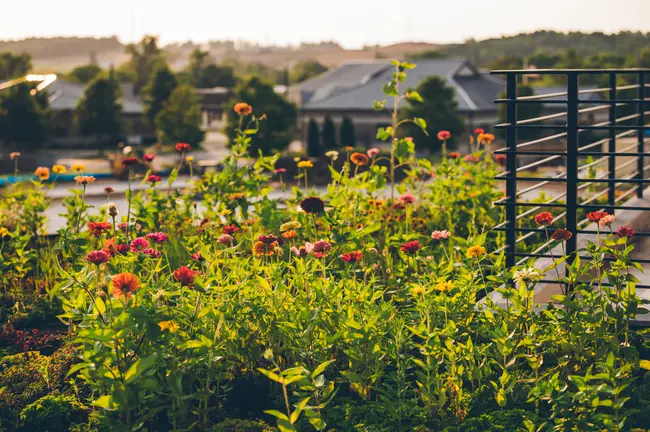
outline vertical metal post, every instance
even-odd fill
[[[639,80],[638,99],[643,102],[638,103],[638,125],[642,127],[645,125],[645,120],[644,116],[645,108],[645,72],[641,71],[639,74]],[[637,162],[637,167],[638,173],[637,177],[640,181],[644,179],[644,158],[642,154],[644,153],[645,131],[644,129],[639,129],[638,134],[638,147],[637,151],[639,154]],[[642,199],[644,187],[643,181],[638,183],[637,196]]]
[[[608,160],[608,203],[610,212],[614,215],[615,198],[616,158],[615,154],[616,150],[616,129],[609,129],[609,141],[608,150],[610,154]],[[616,73],[613,72],[609,74],[609,97],[610,101],[609,110],[609,126],[615,126],[616,122],[616,106],[615,102],[617,90],[616,85]]]
[[[507,76],[506,96],[509,101],[506,107],[506,121],[508,125],[506,131],[506,168],[507,172],[506,179],[506,218],[507,222],[506,239],[506,263],[507,267],[511,267],[515,265],[516,261],[517,213],[516,201],[517,185],[516,175],[517,161],[516,157],[517,135],[515,126],[517,121],[517,109],[516,105],[517,93],[517,74],[511,71]]]
[[[566,182],[566,221],[567,229],[574,235],[566,241],[566,251],[567,255],[573,254],[577,248],[577,210],[578,188],[578,98],[578,72],[570,71],[568,74],[567,97],[567,165],[566,169],[567,173]],[[574,257],[569,257],[569,263],[573,261]]]

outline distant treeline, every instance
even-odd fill
[[[24,53],[28,54],[33,58],[52,58],[70,56],[87,56],[91,53],[99,53],[109,51],[124,51],[124,45],[120,42],[116,36],[102,38],[78,37],[27,38],[27,39],[11,41],[0,41],[0,52]]]

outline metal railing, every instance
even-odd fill
[[[505,76],[506,82],[505,98],[496,99],[495,103],[505,105],[505,122],[494,127],[505,131],[505,147],[494,152],[506,155],[505,170],[496,177],[506,183],[505,197],[494,204],[505,206],[505,221],[494,228],[505,233],[505,245],[497,251],[505,251],[507,266],[520,265],[530,258],[553,258],[548,249],[552,243],[544,229],[529,224],[535,214],[541,211],[555,212],[554,218],[574,235],[565,244],[565,253],[574,259],[580,234],[594,234],[598,231],[585,229],[590,222],[585,216],[586,212],[602,210],[614,215],[617,210],[650,211],[650,207],[625,204],[634,196],[642,198],[645,187],[649,184],[650,156],[645,145],[650,144],[650,110],[650,85],[647,80],[650,75],[650,69],[565,70],[498,70],[490,73]],[[528,96],[518,96],[518,84],[525,76],[534,74],[538,76],[552,75],[566,84],[566,91]],[[525,201],[524,195],[543,188],[552,188],[564,183],[565,189],[554,197],[542,202]],[[551,163],[557,164],[562,171],[550,177],[538,177],[525,173]],[[544,112],[533,118],[519,118],[519,111],[531,104],[542,105]],[[601,83],[593,88],[581,88],[580,78]],[[650,259],[634,258],[638,263],[650,263]],[[539,247],[532,250],[525,245],[535,242]],[[637,232],[635,236],[650,236],[650,232]],[[528,136],[526,140],[517,139],[524,134]],[[617,158],[628,160],[617,164]],[[638,288],[650,288],[639,283]],[[603,117],[596,122],[596,116]]]

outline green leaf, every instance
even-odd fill
[[[258,371],[271,380],[283,384],[285,380],[276,373],[262,368],[258,368]]]
[[[289,420],[288,419],[287,415],[277,410],[265,410],[264,412],[279,419],[285,420]]]
[[[639,367],[646,370],[650,370],[650,360],[640,360],[639,363]]]
[[[406,93],[406,97],[411,100],[413,100],[419,102],[423,102],[423,99],[420,94],[416,91],[413,91]]]
[[[316,368],[312,373],[312,376],[317,376],[324,372],[327,367],[335,361],[336,360],[329,360],[322,363],[318,366]]]
[[[422,118],[417,117],[412,121],[418,126],[426,133],[427,125],[426,121]]]
[[[115,409],[114,405],[114,401],[110,395],[104,395],[97,399],[93,402],[93,405],[106,410],[113,410]]]
[[[311,398],[312,397],[306,397],[297,404],[296,403],[295,410],[291,413],[290,422],[292,424],[294,424],[298,419],[300,415],[300,414],[307,404]]]
[[[384,101],[374,101],[373,104],[373,109],[376,111],[380,111],[384,109],[386,104],[386,100],[382,100]]]
[[[131,365],[125,374],[124,378],[127,383],[132,382],[145,372],[150,369],[156,364],[157,360],[157,355],[152,355],[140,359]]]

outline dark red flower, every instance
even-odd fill
[[[414,240],[403,244],[400,248],[401,251],[409,255],[412,255],[416,253],[421,247],[421,246],[419,242],[420,241]]]
[[[607,216],[607,212],[601,211],[595,211],[587,214],[586,217],[589,220],[593,222],[599,222],[606,214]]]
[[[347,263],[355,263],[360,260],[363,256],[362,252],[357,251],[353,251],[353,252],[346,253],[339,256],[340,259]]]
[[[125,166],[131,166],[135,165],[139,163],[138,159],[135,157],[127,157],[122,160],[122,165]]]
[[[107,194],[113,193],[114,192],[114,188],[110,186],[104,188],[104,192]]]
[[[571,239],[573,235],[569,230],[565,229],[558,229],[551,235],[552,239],[557,240],[566,240]]]
[[[152,248],[147,248],[141,251],[145,255],[147,255],[153,258],[160,258],[162,253]]]
[[[104,231],[107,231],[111,229],[111,224],[108,222],[89,222],[88,225],[88,232],[94,236],[96,237],[100,237]]]
[[[162,178],[160,176],[153,174],[152,174],[147,177],[146,181],[150,183],[154,184],[160,181],[161,181]]]
[[[413,194],[407,193],[403,193],[399,198],[400,201],[404,204],[413,204],[415,201],[415,197]]]
[[[110,257],[111,256],[104,251],[105,250],[96,250],[89,252],[86,257],[86,261],[87,261],[92,264],[98,265],[109,261]]]
[[[144,154],[143,159],[148,162],[150,162],[154,160],[155,158],[155,154]]]
[[[146,238],[142,237],[138,237],[131,241],[130,247],[133,252],[141,252],[146,249],[149,248],[150,244],[148,240]]]
[[[451,136],[451,134],[450,132],[446,130],[441,130],[443,131],[438,132],[437,137],[440,141],[444,141],[448,140]]]
[[[184,286],[192,287],[194,285],[194,281],[195,277],[198,273],[190,269],[186,266],[182,266],[173,272],[174,279],[179,282]]]
[[[115,250],[119,253],[124,255],[130,251],[130,245],[126,243],[122,244],[116,244],[114,247]]]
[[[259,241],[266,244],[270,244],[278,241],[279,240],[278,237],[272,234],[268,234],[270,235],[261,235],[258,237],[258,241]]]
[[[129,226],[127,222],[122,222],[117,225],[117,227],[118,229],[124,232],[126,232]]]
[[[538,214],[534,217],[534,219],[535,223],[539,226],[550,226],[553,222],[553,217],[551,213],[547,212],[542,212]]]
[[[636,232],[632,229],[628,227],[621,227],[616,231],[616,235],[621,238],[625,237],[629,239],[633,237],[635,233]]]
[[[155,232],[151,233],[147,233],[145,237],[150,240],[154,241],[156,243],[161,243],[165,242],[168,238],[168,237],[165,233],[161,232]]]
[[[238,231],[240,230],[240,228],[234,225],[230,225],[222,228],[222,233],[230,235],[232,235]]]
[[[460,153],[458,152],[449,152],[448,155],[449,158],[454,159],[458,159],[460,157]]]
[[[191,146],[189,144],[180,142],[175,145],[175,149],[179,152],[188,152],[191,150]]]
[[[313,197],[308,197],[302,200],[300,204],[300,208],[307,213],[315,214],[319,214],[323,212],[325,207],[324,201],[317,197],[311,196]]]

